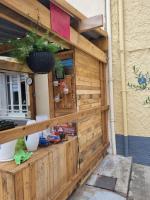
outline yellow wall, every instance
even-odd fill
[[[123,106],[122,93],[125,92],[126,96],[127,106],[126,110],[127,112],[127,131],[129,135],[144,136],[150,136],[150,108],[143,105],[144,100],[150,93],[150,92],[140,91],[136,91],[131,89],[127,86],[128,82],[133,83],[137,83],[132,67],[135,65],[141,69],[143,73],[150,72],[150,17],[149,11],[150,9],[150,1],[148,0],[143,1],[139,0],[125,0],[123,7],[123,22],[119,18],[119,12],[121,12],[118,2],[122,0],[111,0],[112,27],[112,31],[113,65],[114,93],[115,111],[115,126],[117,134],[124,134],[123,120]],[[127,91],[122,91],[121,64],[121,53],[120,46],[121,38],[119,30],[119,24],[121,25],[122,22],[123,24],[124,32],[123,36],[125,49],[124,53],[125,63],[124,67],[125,67],[126,90]]]

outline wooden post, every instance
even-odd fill
[[[101,95],[101,106],[106,106],[107,108],[107,95],[106,80],[106,66],[102,64],[104,63],[100,63],[100,79]],[[102,135],[103,144],[106,144],[108,141],[108,109],[104,109],[106,110],[101,111],[101,119],[102,127],[102,131],[103,137]]]

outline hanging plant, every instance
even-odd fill
[[[7,42],[11,47],[12,45],[12,50],[10,53],[11,56],[15,58],[22,63],[27,63],[27,64],[32,71],[36,73],[47,73],[51,71],[55,65],[55,53],[59,51],[61,48],[57,44],[48,41],[48,34],[45,34],[45,35],[41,37],[36,34],[36,32],[29,32],[24,36],[26,37],[14,39]]]
[[[135,75],[136,81],[137,79],[137,84],[133,84],[129,82],[128,83],[128,87],[130,87],[132,89],[144,91],[149,91],[150,89],[150,76],[149,72],[145,73],[144,74],[141,70],[140,72],[140,68],[136,68],[138,67],[133,66],[133,72]],[[150,96],[148,96],[144,101],[144,105],[150,104]]]

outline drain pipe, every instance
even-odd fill
[[[116,155],[116,143],[115,126],[114,109],[114,101],[113,86],[112,65],[112,41],[111,24],[111,0],[106,0],[105,2],[107,3],[105,4],[106,10],[106,26],[108,34],[108,68],[109,90],[109,102],[110,106],[109,121],[109,133],[110,141],[112,149],[112,154],[115,155]]]
[[[128,128],[127,111],[127,98],[126,81],[125,58],[125,54],[124,33],[124,5],[123,0],[118,0],[119,12],[119,36],[120,54],[120,62],[121,70],[122,88],[122,94],[123,112],[123,119],[124,137],[124,150],[125,156],[128,156]]]

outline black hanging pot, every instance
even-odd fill
[[[53,70],[54,64],[55,66],[55,61],[54,54],[53,54],[50,52],[46,52],[42,51],[44,52],[33,52],[29,54],[29,57],[27,57],[27,63],[30,69],[35,73],[48,73]]]

